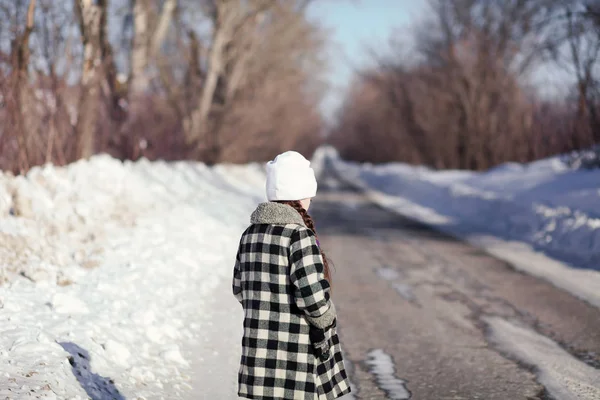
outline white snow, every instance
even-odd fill
[[[528,329],[501,318],[495,317],[486,317],[485,319],[490,331],[490,338],[500,349],[522,362],[534,368],[540,382],[548,391],[553,398],[564,400],[596,400],[600,398],[600,371],[574,358],[557,344],[548,338]]]
[[[600,170],[571,170],[556,157],[527,164],[508,163],[483,173],[463,171],[439,171],[397,163],[378,165],[350,163],[340,159],[334,149],[322,149],[321,158],[325,159],[345,182],[365,191],[372,200],[393,211],[433,226],[488,250],[499,258],[507,260],[517,268],[543,278],[600,308]]]
[[[209,305],[219,306],[221,299],[212,302],[210,298],[220,283],[229,281],[240,233],[247,225],[250,213],[263,196],[264,178],[261,165],[207,167],[201,163],[129,162],[122,163],[107,156],[98,156],[61,168],[50,166],[35,168],[22,178],[0,173],[0,282],[0,335],[0,397],[9,399],[32,398],[82,399],[90,397],[98,399],[186,399],[199,398],[190,385],[192,376],[209,368],[196,360],[199,351],[207,353],[215,343],[205,343],[202,339],[211,328]],[[239,332],[234,330],[220,334],[232,354],[239,354]],[[233,384],[239,359],[231,358],[225,368]],[[221,398],[234,398],[236,386],[222,387]],[[217,296],[233,298],[229,290]]]
[[[406,400],[411,398],[411,394],[406,387],[406,383],[395,375],[395,367],[391,356],[381,349],[373,349],[368,354],[368,358],[365,362],[369,369],[369,370],[375,377],[378,387],[385,392],[386,392],[387,398],[395,400]]]
[[[54,311],[55,313],[62,314],[85,314],[89,313],[89,309],[83,301],[76,297],[68,293],[59,293],[54,294],[49,305]]]

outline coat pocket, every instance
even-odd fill
[[[317,328],[311,325],[309,333],[315,357],[319,359],[322,362],[327,361],[331,356],[332,349],[333,343],[333,338],[335,334],[336,329],[336,319],[334,319],[332,325],[324,329]]]

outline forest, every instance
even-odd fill
[[[311,1],[254,0],[250,2],[226,0],[0,0],[0,169],[22,172],[34,165],[49,163],[61,165],[102,152],[121,159],[196,159],[212,164],[225,161],[238,163],[267,158],[289,147],[310,154],[323,139],[322,122],[317,106],[325,87],[322,79],[325,69],[322,50],[326,40],[323,29],[307,19],[305,11]]]
[[[315,0],[0,0],[0,169],[21,173],[38,164],[62,165],[103,152],[120,159],[196,159],[211,165],[223,162],[241,163],[266,160],[283,150],[294,149],[309,156],[321,143],[333,144],[345,159],[376,163],[397,161],[434,167],[482,170],[507,161],[523,162],[592,148],[600,142],[600,93],[598,59],[600,52],[600,2],[596,0],[429,0],[422,15],[390,37],[390,51],[377,51],[378,43],[371,44],[373,62],[357,71],[333,123],[325,123],[319,105],[327,91],[327,48],[330,38],[327,29],[306,15]],[[545,82],[540,76],[555,78]]]

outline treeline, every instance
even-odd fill
[[[380,162],[399,161],[441,168],[485,169],[506,161],[526,162],[551,155],[587,148],[600,143],[600,2],[577,0],[429,0],[430,13],[410,28],[409,50],[395,45],[393,53],[379,58],[375,67],[362,72],[356,80],[339,115],[339,121],[331,139],[343,157],[359,161]],[[561,88],[545,87],[545,92],[554,91],[554,95],[541,94],[539,82],[541,74],[548,74],[562,82],[569,82],[569,89],[561,93]]]
[[[140,157],[171,159],[189,158],[214,163],[269,159],[278,152],[291,148],[310,153],[322,142],[323,123],[317,108],[324,90],[323,52],[326,38],[323,30],[308,19],[305,12],[311,0],[0,0],[0,170],[25,171],[32,166],[48,162],[64,164],[102,151],[121,158],[136,159]]]

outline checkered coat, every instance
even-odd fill
[[[262,203],[250,218],[252,224],[242,235],[234,269],[233,292],[242,305],[244,314],[241,363],[238,376],[239,396],[252,399],[269,399],[310,400],[334,399],[350,392],[336,328],[335,310],[330,299],[328,283],[325,279],[323,261],[313,232],[306,227],[299,213],[290,206],[277,203]],[[329,351],[321,357],[316,356],[315,344],[310,341],[316,329],[328,342]]]

